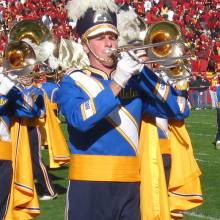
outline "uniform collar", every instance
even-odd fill
[[[103,79],[108,80],[109,78],[108,74],[103,71],[98,69],[91,66],[86,69],[82,71],[88,75],[101,79]]]
[[[34,86],[33,82],[31,85],[27,86],[23,85],[25,84],[20,84],[21,88],[25,89],[29,89]]]

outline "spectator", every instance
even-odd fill
[[[192,107],[193,108],[195,108],[195,110],[199,110],[199,91],[198,91],[200,84],[199,85],[200,81],[198,77],[198,80],[197,77],[194,75],[193,75],[189,83],[189,100]]]
[[[212,108],[212,109],[216,109],[217,105],[217,101],[218,103],[217,98],[216,90],[218,83],[218,76],[216,75],[214,75],[211,80],[209,91],[210,92],[211,100],[212,106],[211,104]]]
[[[202,103],[202,107],[203,109],[207,109],[208,105],[208,94],[210,83],[208,79],[206,78],[208,77],[202,77],[201,87],[202,97],[203,102]]]

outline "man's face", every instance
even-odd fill
[[[91,63],[95,60],[93,59],[97,60],[97,58],[93,55],[95,54],[97,56],[101,58],[102,59],[101,62],[105,67],[112,67],[114,66],[116,61],[115,57],[109,54],[108,51],[109,47],[111,49],[117,49],[118,45],[117,37],[115,34],[111,33],[104,33],[106,34],[101,34],[89,39],[88,42],[89,46],[91,50],[91,51],[89,51],[87,51],[87,53],[89,57]],[[95,53],[93,54],[90,52],[93,51],[91,52]]]
[[[33,78],[30,76],[21,76],[20,78],[19,76],[19,81],[22,85],[26,86],[30,86],[33,82]]]

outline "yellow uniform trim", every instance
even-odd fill
[[[84,108],[84,104],[83,102],[80,106],[83,119],[84,122],[86,119],[86,117]]]
[[[166,89],[164,97],[163,96],[162,100],[164,103],[167,99],[168,93],[169,91],[169,87],[167,86],[166,85]]]
[[[162,98],[162,102],[165,102],[167,98],[169,92],[169,88],[166,84],[165,86],[166,90],[164,95],[162,95],[164,96],[160,98]],[[154,93],[154,95],[157,95],[159,90],[159,88],[161,84],[161,80],[159,78],[155,88]]]
[[[89,96],[91,103],[92,110],[93,114],[96,114],[96,110],[92,95],[89,93],[89,92],[81,83],[77,82],[76,83],[77,85],[83,89],[85,93]],[[84,108],[81,107],[82,115],[84,120],[86,119],[85,115],[85,111]],[[82,102],[81,106],[84,104]],[[85,116],[85,119],[84,118]]]
[[[88,70],[92,72],[93,73],[100,75],[104,78],[102,79],[106,79],[107,81],[108,77],[107,73],[104,72],[100,70],[90,67],[88,67]]]
[[[161,154],[171,154],[170,143],[169,139],[159,139],[159,143],[160,149]]]
[[[140,165],[139,158],[134,156],[119,156],[97,155],[80,155],[72,155],[70,164],[69,173],[69,179],[74,180],[97,181],[106,181],[127,182],[140,182],[140,176],[139,171]]]
[[[154,93],[155,96],[157,94],[159,89],[160,81],[158,81],[155,88]]]
[[[135,126],[137,129],[138,131],[139,129],[139,127],[135,119],[130,113],[127,109],[122,106],[120,106],[120,109],[132,120],[135,125]]]
[[[91,75],[91,71],[87,70],[89,69],[84,69],[82,70],[86,75],[90,76]]]
[[[218,108],[220,108],[220,102],[218,102]]]
[[[109,117],[107,117],[106,120],[120,133],[131,146],[134,150],[137,155],[137,150],[135,146],[129,137],[124,133],[122,129],[119,129],[121,128],[117,126],[113,120]]]
[[[58,109],[58,105],[56,103],[52,103],[51,101],[51,105],[50,103],[52,110],[57,110]]]
[[[12,160],[12,149],[11,142],[8,142],[0,140],[0,160]]]
[[[82,38],[83,39],[87,39],[87,38],[91,33],[96,31],[97,29],[106,28],[108,31],[108,27],[110,30],[111,28],[113,32],[114,30],[114,32],[117,36],[119,34],[115,26],[111,24],[98,24],[88,29],[84,34]]]
[[[185,99],[184,105],[182,110],[182,114],[185,110],[186,106],[186,101]]]

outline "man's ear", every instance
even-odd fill
[[[89,49],[86,42],[82,42],[83,50],[84,50],[86,54],[88,54],[90,50]]]

